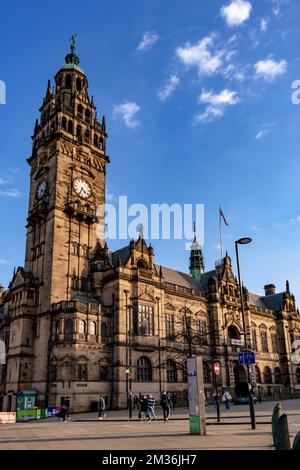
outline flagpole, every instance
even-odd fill
[[[221,262],[223,259],[223,249],[222,232],[222,228],[221,213],[221,209],[219,205],[219,224],[220,238],[220,242],[221,258]]]

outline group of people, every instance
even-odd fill
[[[141,394],[133,396],[133,406],[138,409],[138,419],[146,421],[156,421],[155,406],[156,402],[154,397],[150,394],[145,395]],[[177,398],[175,392],[171,395],[165,391],[162,391],[160,403],[163,411],[163,417],[165,422],[169,422],[170,412],[171,407],[175,408],[177,402]]]
[[[229,410],[231,405],[232,397],[229,392],[227,388],[224,388],[221,395],[221,402],[224,403],[226,411],[227,410]],[[217,403],[220,401],[220,397],[215,391],[212,395],[215,407],[217,407]]]

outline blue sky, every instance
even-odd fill
[[[299,50],[300,34],[299,26],[300,4],[297,0],[223,0],[195,1],[135,0],[87,1],[83,4],[77,0],[61,2],[55,0],[40,2],[33,0],[29,2],[18,1],[1,5],[0,26],[1,60],[0,65],[0,80],[6,81],[7,103],[0,106],[0,198],[1,220],[0,243],[0,281],[7,285],[14,266],[23,265],[29,178],[29,168],[25,160],[31,153],[31,135],[48,79],[53,77],[62,64],[69,47],[68,39],[73,32],[77,32],[77,52],[89,80],[90,94],[94,96],[99,115],[106,114],[108,135],[108,150],[111,160],[107,175],[108,192],[113,198],[128,194],[129,203],[205,203],[205,241],[203,250],[207,269],[213,269],[215,260],[219,258],[218,205],[221,205],[230,225],[224,229],[224,244],[234,259],[234,240],[245,235],[253,237],[253,244],[243,248],[241,255],[243,279],[252,292],[262,292],[264,283],[274,282],[281,291],[286,279],[290,280],[292,290],[300,299],[300,212],[299,201],[300,107],[291,103],[292,82],[300,78]],[[187,271],[188,257],[184,241],[153,241],[156,262]],[[115,248],[125,243],[115,241],[111,246]]]

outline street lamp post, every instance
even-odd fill
[[[161,397],[162,390],[162,386],[161,367],[161,352],[160,327],[160,311],[159,307],[160,297],[156,297],[157,305],[158,324],[158,363],[159,381],[159,389],[160,395]]]
[[[242,317],[244,337],[244,348],[246,352],[248,349],[248,341],[247,337],[245,321],[244,306],[243,292],[241,280],[240,267],[239,258],[238,245],[242,245],[251,243],[252,239],[247,237],[235,241],[236,257],[238,273],[239,288],[241,305]],[[253,396],[249,364],[246,364],[249,395],[249,404],[251,421],[251,425],[252,429],[256,429],[255,414]]]

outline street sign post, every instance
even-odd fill
[[[240,365],[246,364],[244,365],[254,364],[256,363],[255,358],[255,353],[251,351],[245,351],[243,352],[239,352],[238,355],[238,360]]]
[[[214,365],[214,372],[217,377],[220,373],[220,366],[218,362],[215,362]]]

